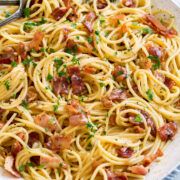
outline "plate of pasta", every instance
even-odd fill
[[[155,2],[148,0],[28,0],[26,6],[23,10],[23,17],[4,26],[0,27],[0,166],[3,170],[1,174],[3,179],[19,178],[41,180],[112,180],[151,179],[158,180],[166,176],[169,171],[180,162],[179,152],[180,148],[180,136],[178,132],[180,116],[180,37],[178,33],[178,21],[176,24],[174,13],[178,17],[179,9],[169,0],[165,5],[163,10],[162,0]],[[11,7],[1,8],[0,20],[7,18],[16,11],[18,7]]]

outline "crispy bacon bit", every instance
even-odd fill
[[[167,77],[165,77],[165,82],[164,83],[171,91],[174,85],[175,86],[176,85],[175,81],[174,81],[171,79]]]
[[[64,4],[67,8],[70,8],[71,6],[71,0],[62,0]]]
[[[148,126],[151,127],[151,132],[152,136],[154,136],[155,138],[156,134],[156,127],[154,122],[148,113],[142,110],[141,111],[142,114],[146,120]]]
[[[51,136],[46,144],[48,148],[56,152],[61,151],[59,150],[69,149],[70,147],[71,141],[71,137],[67,136],[63,136],[58,134],[54,134],[56,135]]]
[[[2,122],[0,122],[0,129],[2,129],[5,124]]]
[[[60,20],[66,13],[68,10],[68,8],[64,7],[58,7],[56,8],[55,8],[51,14],[56,21]]]
[[[45,166],[47,168],[57,168],[61,165],[59,164],[63,162],[62,161],[60,158],[54,157],[48,157],[50,156],[46,157],[42,157],[41,155],[40,160],[40,164]]]
[[[82,126],[86,125],[86,124],[88,121],[87,117],[83,114],[76,114],[78,115],[73,115],[69,117],[69,124],[72,126]]]
[[[73,94],[74,94],[78,95],[83,94],[86,92],[86,88],[81,76],[79,67],[74,66],[70,66],[69,68],[68,66],[68,72],[70,76],[71,80],[72,90]]]
[[[130,171],[135,174],[141,175],[145,175],[149,172],[148,171],[144,166],[140,165],[135,165],[137,166],[133,166],[129,168]]]
[[[135,7],[135,3],[134,0],[123,0],[122,2],[124,6],[128,7],[132,7],[130,8]]]
[[[50,116],[44,112],[36,116],[34,120],[36,124],[44,128],[46,128],[51,131],[56,131],[58,127],[57,128],[57,123],[55,117]]]
[[[128,180],[126,173],[120,172],[122,173],[115,173],[108,169],[106,169],[106,172],[108,180]]]
[[[149,54],[153,56],[158,57],[161,61],[165,61],[168,57],[167,51],[164,49],[163,48],[151,43],[147,43],[149,44],[146,44],[146,47]]]
[[[0,54],[0,64],[11,64],[12,61],[17,61],[17,55],[15,51],[12,47],[6,47],[6,49],[2,52],[4,53]]]
[[[136,133],[143,133],[144,131],[144,129],[139,126],[134,126],[134,129]]]
[[[16,157],[18,153],[22,150],[22,146],[20,142],[16,140],[12,145],[11,148],[11,154],[15,157]],[[23,141],[24,139],[24,133],[20,133],[18,134],[17,134]]]
[[[148,166],[159,157],[163,156],[163,153],[159,148],[156,153],[144,158],[143,163],[143,164],[145,167]]]
[[[107,96],[102,98],[102,100],[101,100],[104,107],[109,108],[111,108],[114,101],[115,102],[120,102],[126,99],[130,96],[127,91],[118,89],[115,89],[115,91],[114,89],[108,97]]]
[[[126,79],[127,75],[127,72],[125,68],[119,65],[115,65],[114,70],[112,73],[113,76],[117,82],[121,82]]]
[[[29,49],[33,49],[37,51],[40,49],[41,44],[44,37],[44,33],[39,31],[37,31],[34,35],[33,39],[32,40],[29,44]]]
[[[77,43],[73,40],[72,39],[68,39],[66,43],[66,50],[70,50],[75,53],[79,51]]]
[[[63,77],[57,77],[53,79],[53,90],[56,95],[59,95],[68,94],[68,85],[69,85],[68,81],[66,77],[62,76]]]
[[[22,149],[22,144],[21,146],[20,142],[16,141],[16,143],[15,141],[11,147],[11,153],[15,158],[16,156]]]
[[[66,108],[69,114],[71,115],[75,115],[80,113],[85,110],[82,108],[84,107],[80,106],[80,105],[77,101],[73,100],[71,103],[71,104],[66,105]]]
[[[177,36],[177,32],[176,30],[171,28],[172,29],[167,29],[167,27],[166,27],[162,24],[161,23],[155,16],[148,14],[146,14],[143,21],[144,21],[144,23],[148,25],[158,33],[168,38],[173,38],[176,34]]]
[[[109,18],[110,24],[114,25],[112,26],[117,26],[118,25],[120,20],[124,20],[125,16],[124,14],[117,14],[113,16],[112,16]]]
[[[112,114],[109,119],[109,125],[114,126],[116,125],[116,115],[114,114]]]
[[[120,147],[122,148],[118,148],[117,151],[118,156],[124,158],[130,158],[133,154],[134,153],[133,149],[132,149],[128,147]]]
[[[63,41],[65,41],[69,38],[68,37],[69,30],[66,28],[63,29],[64,36]]]
[[[28,144],[31,148],[32,147],[34,143],[39,141],[39,134],[35,132],[31,132],[29,135]]]
[[[28,88],[27,99],[28,102],[32,102],[36,100],[37,100],[38,96],[36,89],[32,86]]]
[[[6,170],[14,176],[19,178],[20,176],[18,172],[14,169],[13,170],[14,161],[14,157],[12,156],[8,156],[5,158],[5,162],[4,166],[5,170]]]
[[[87,65],[83,67],[83,72],[90,74],[95,74],[97,70],[96,69],[96,68],[89,65]]]
[[[174,122],[170,122],[165,124],[163,125],[165,126],[163,126],[158,129],[158,133],[161,140],[164,141],[172,140],[175,135],[177,132],[177,124]]]
[[[84,24],[83,22],[84,25],[91,34],[93,31],[93,24],[94,22],[97,17],[94,12],[90,12],[86,15],[85,20]]]
[[[154,75],[157,79],[163,83],[164,83],[165,79],[165,76],[157,71],[156,72],[155,70]]]
[[[27,49],[25,45],[25,44],[20,42],[17,46],[17,52],[19,56],[21,56],[22,61],[23,60],[26,59],[27,55]]]
[[[99,9],[103,9],[108,5],[106,1],[107,0],[98,0],[97,3],[97,8]]]
[[[73,8],[72,13],[67,16],[67,19],[72,22],[75,22],[78,18],[77,10],[79,10],[77,8]]]

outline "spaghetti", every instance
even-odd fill
[[[143,179],[148,172],[153,161],[159,159],[169,141],[173,139],[177,131],[176,121],[180,120],[180,39],[174,25],[174,17],[168,12],[162,10],[153,12],[150,0],[87,0],[78,1],[74,0],[28,0],[24,13],[24,17],[1,28],[0,29],[0,165],[13,175],[27,179],[44,180],[48,179],[85,180],[103,179],[108,180],[123,179]],[[4,19],[16,10],[16,6],[1,10],[0,19]]]

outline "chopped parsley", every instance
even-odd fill
[[[93,133],[95,133],[97,131],[97,127],[94,123],[90,122],[87,122],[86,127]]]
[[[66,75],[66,72],[62,71],[60,71],[59,73],[58,71],[58,76],[60,76],[61,77]]]
[[[40,21],[36,22],[25,22],[24,25],[23,29],[26,31],[27,30],[28,31],[33,29],[33,27],[42,25],[43,24],[47,22],[47,21],[43,16]]]
[[[139,114],[137,115],[136,116],[134,120],[136,122],[142,122],[142,119],[140,115]]]
[[[153,32],[151,28],[142,28],[142,34],[152,34]]]
[[[25,165],[20,165],[19,168],[19,172],[21,172],[25,171]]]
[[[12,67],[16,67],[17,66],[17,62],[13,61],[12,60],[11,65]]]
[[[9,80],[6,80],[4,84],[6,88],[6,90],[9,90],[10,88],[10,84]]]
[[[53,78],[54,77],[50,74],[48,74],[47,78],[46,76],[47,81],[51,81]]]
[[[39,50],[44,53],[47,52],[46,48],[43,47]]]
[[[71,27],[76,28],[77,26],[77,24],[76,23],[72,23],[71,26]]]
[[[148,91],[146,93],[148,97],[148,98],[150,101],[153,100],[153,93],[151,89],[148,89]]]
[[[54,113],[55,112],[59,111],[58,110],[58,106],[59,108],[58,104],[54,105],[53,106]]]
[[[102,82],[99,83],[100,87],[104,87],[106,85]]]
[[[62,58],[55,58],[54,61],[56,64],[56,68],[58,69],[62,66],[63,62]]]
[[[93,41],[93,38],[92,37],[88,37],[87,40],[90,45]]]
[[[27,18],[31,17],[30,16],[30,8],[26,8],[24,9],[23,10],[23,16]]]
[[[155,63],[154,65],[153,63],[153,70],[159,69],[161,65],[161,64],[160,60],[158,56],[155,56],[149,55],[148,58],[156,62]]]
[[[117,75],[123,75],[125,73],[122,71],[118,71]]]
[[[5,13],[5,17],[7,18],[11,16],[11,13],[7,11]]]
[[[22,63],[25,65],[29,65],[31,63],[33,59],[31,58],[26,58]]]
[[[80,65],[79,59],[75,56],[74,55],[71,61],[74,63],[72,64],[76,64]]]
[[[23,100],[21,104],[25,109],[28,109],[29,107],[28,102],[25,100]]]
[[[98,37],[100,33],[100,32],[96,30],[95,33]]]

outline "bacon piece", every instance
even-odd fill
[[[156,130],[157,132],[156,127],[154,122],[148,113],[142,110],[140,111],[146,120],[148,126],[151,127],[151,132],[152,136],[154,136],[155,138],[156,134]]]
[[[130,158],[133,154],[134,153],[133,149],[132,149],[128,147],[120,147],[122,148],[118,148],[116,152],[117,152],[118,156],[124,158]]]
[[[33,101],[37,100],[38,96],[37,92],[35,88],[36,87],[30,86],[28,89],[27,98],[28,103],[29,102],[33,102]]]
[[[117,82],[121,82],[127,78],[127,72],[125,68],[119,65],[115,65],[114,70],[112,73],[113,76]]]
[[[97,70],[96,69],[96,68],[89,65],[87,65],[83,67],[83,72],[90,74],[95,74]]]
[[[39,141],[39,134],[35,132],[31,132],[29,135],[28,144],[31,148],[32,147],[34,143]]]
[[[20,55],[22,60],[26,59],[27,55],[27,49],[24,43],[20,42],[17,46],[17,51],[18,55]]]
[[[14,162],[14,157],[12,156],[8,156],[5,158],[5,162],[4,166],[5,170],[6,170],[14,176],[19,178],[20,176],[20,174],[13,168]]]
[[[173,28],[169,29],[162,24],[161,23],[155,16],[148,14],[146,14],[143,21],[144,21],[144,23],[150,26],[153,30],[162,35],[168,38],[173,38],[176,34],[177,36],[177,31],[174,29]]]
[[[157,79],[163,83],[165,82],[165,76],[157,71],[156,72],[155,70],[154,75]]]
[[[11,64],[12,61],[17,61],[17,55],[15,51],[12,47],[6,47],[6,50],[5,48],[2,54],[0,54],[0,64]]]
[[[125,16],[124,14],[117,14],[113,16],[112,16],[109,18],[110,24],[114,25],[112,26],[117,26],[118,25],[120,20],[124,20]]]
[[[47,168],[57,168],[61,165],[59,164],[63,162],[62,161],[60,158],[54,157],[48,157],[50,156],[46,157],[42,156],[40,158],[40,164],[45,166]]]
[[[63,1],[65,6],[68,8],[72,7],[71,6],[71,0],[61,0]]]
[[[108,180],[128,180],[128,179],[126,174],[122,172],[120,173],[115,173],[108,169],[106,169],[106,172]]]
[[[55,119],[54,119],[55,117],[50,116],[44,112],[42,113],[38,114],[40,115],[35,116],[35,119],[34,120],[36,124],[44,128],[46,128],[51,131],[56,131],[58,127],[57,128],[57,123]]]
[[[68,39],[66,43],[66,49],[64,50],[70,50],[74,53],[75,53],[79,51],[77,43],[73,40],[72,39]]]
[[[83,114],[82,113],[80,114],[73,115],[69,117],[69,124],[72,126],[82,126],[86,125],[88,121],[87,117]]]
[[[115,89],[115,91],[114,89],[108,97],[106,96],[101,99],[101,101],[104,107],[109,108],[111,108],[113,104],[113,102],[120,102],[128,98],[129,96],[130,98],[130,95],[127,91],[123,90]]]
[[[77,20],[78,16],[77,12],[77,8],[73,8],[72,11],[72,13],[67,16],[67,19],[72,22],[75,22]]]
[[[59,95],[68,94],[68,85],[69,85],[68,81],[66,77],[62,76],[63,77],[57,77],[53,79],[53,90],[56,95]]]
[[[171,79],[167,77],[165,77],[164,85],[165,84],[171,91],[174,85],[175,86],[176,85],[175,81],[174,81]]]
[[[40,31],[37,31],[37,33],[36,31],[32,40],[29,44],[29,49],[33,49],[37,51],[39,50],[42,43],[42,41],[44,37],[44,33]]]
[[[63,41],[65,41],[69,38],[68,37],[69,30],[66,28],[63,29],[64,36]]]
[[[2,122],[0,122],[0,131],[2,129],[5,124]]]
[[[136,133],[143,133],[144,131],[144,129],[139,126],[134,126],[134,129]]]
[[[122,0],[123,5],[127,7],[132,7],[130,8],[135,7],[135,3],[134,0]]]
[[[46,144],[48,148],[56,152],[61,151],[59,150],[69,149],[70,147],[71,141],[71,137],[67,136],[63,136],[58,134],[54,134],[56,135],[51,136]]]
[[[68,10],[68,8],[64,7],[58,7],[56,8],[55,8],[51,14],[56,21],[60,20],[66,13]]]
[[[163,126],[158,129],[158,133],[161,140],[164,141],[172,140],[173,138],[177,132],[177,124],[174,122],[170,122],[163,125]]]
[[[95,20],[97,17],[95,13],[94,12],[90,12],[86,15],[85,20],[84,24],[83,22],[84,25],[91,34],[93,31],[93,24]]]
[[[99,9],[103,9],[108,5],[106,1],[107,0],[98,0],[97,3],[97,8]]]
[[[136,166],[129,167],[129,169],[132,173],[140,175],[145,175],[149,172],[148,171],[144,166],[140,165],[136,165]]]
[[[116,115],[114,114],[112,114],[109,119],[109,125],[113,126],[117,125],[116,122]]]
[[[11,148],[11,153],[15,158],[17,155],[23,148],[20,142],[16,140],[12,145]],[[24,133],[20,133],[18,134],[17,134],[23,141],[24,139]]]
[[[159,148],[156,153],[144,158],[143,163],[143,164],[145,167],[148,166],[159,157],[163,156],[163,153]]]
[[[83,107],[81,106],[80,105],[77,101],[73,100],[72,99],[71,104],[66,105],[66,108],[69,114],[71,115],[75,115],[80,113],[84,111]]]
[[[73,94],[80,95],[80,94],[84,94],[86,92],[86,88],[81,76],[79,67],[75,66],[71,66],[69,67],[68,68],[68,72],[70,76],[71,80],[72,90]]]

